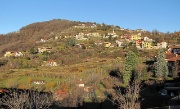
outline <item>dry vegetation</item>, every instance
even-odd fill
[[[65,38],[65,36],[73,36],[81,32],[87,33],[88,32],[97,32],[101,34],[106,34],[114,29],[115,29],[118,35],[127,34],[132,34],[127,31],[120,31],[119,28],[120,27],[102,24],[103,25],[97,24],[97,28],[73,28],[73,26],[84,23],[88,25],[93,24],[89,22],[79,22],[56,19],[56,20],[34,23],[21,28],[19,32],[14,32],[3,35],[0,35],[0,56],[2,56],[0,59],[0,88],[7,88],[30,89],[41,91],[54,93],[66,85],[66,92],[72,93],[69,97],[63,101],[57,102],[57,105],[67,107],[76,107],[82,104],[85,99],[83,96],[87,93],[76,87],[76,80],[82,79],[85,85],[93,87],[95,91],[93,92],[97,97],[91,97],[86,101],[96,102],[100,102],[106,99],[106,94],[111,94],[113,98],[110,100],[119,105],[119,109],[133,109],[131,108],[139,109],[140,107],[138,100],[140,90],[139,83],[134,83],[130,86],[127,87],[123,84],[123,76],[125,69],[124,64],[125,58],[129,51],[133,51],[138,57],[138,64],[132,72],[134,72],[133,78],[144,81],[154,78],[152,74],[153,72],[153,66],[148,66],[145,62],[153,59],[157,52],[157,50],[139,50],[132,44],[123,48],[119,47],[109,48],[104,47],[104,45],[98,46],[94,44],[97,40],[103,42],[107,41],[112,42],[117,38],[106,39],[98,38],[91,38],[85,41],[80,41],[73,38]],[[33,91],[26,91],[19,93],[12,92],[13,95],[5,95],[3,99],[0,99],[0,103],[9,108],[24,108],[24,105],[29,106],[26,108],[31,108],[33,103],[40,99],[46,100],[42,104],[37,101],[36,108],[41,108],[46,102],[48,108],[52,102],[45,96],[39,95]],[[179,33],[177,32],[173,34],[168,33],[166,34],[159,34],[158,31],[142,33],[142,36],[147,36],[155,40],[156,43],[165,40],[171,43],[180,43]],[[22,57],[10,57],[4,58],[3,55],[7,51],[21,51],[25,55]],[[48,52],[38,53],[38,47],[46,47],[53,48]],[[59,66],[45,66],[45,62],[48,62],[49,60],[53,60],[57,62]],[[33,84],[33,80],[42,80],[46,83],[39,85]],[[35,99],[27,99],[32,93],[37,96]],[[46,39],[47,43],[35,43],[42,39]],[[76,46],[77,43],[84,43],[83,47]],[[126,88],[124,93],[121,91],[125,86]],[[54,37],[62,37],[58,39]],[[34,98],[34,96],[30,97]]]

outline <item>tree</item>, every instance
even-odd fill
[[[4,108],[5,107],[7,109],[48,109],[53,103],[53,101],[51,95],[43,93],[40,93],[36,91],[30,90],[24,90],[20,91],[20,90],[13,89],[8,92],[4,94],[0,100],[0,108]]]
[[[120,29],[120,26],[115,26],[116,29]]]
[[[163,78],[167,77],[168,73],[168,69],[167,62],[165,60],[164,50],[162,49],[160,49],[157,56],[157,60],[155,68],[155,76],[159,78]]]
[[[180,65],[179,67],[179,63],[180,62],[176,61],[175,60],[174,65],[172,68],[172,76],[173,78],[177,78],[178,76]]]
[[[129,51],[125,59],[125,64],[124,62],[125,66],[125,69],[123,77],[124,84],[127,85],[128,85],[129,82],[132,76],[133,69],[134,71],[137,65],[138,59],[137,61],[137,56],[134,52],[130,51]]]
[[[140,109],[140,103],[138,99],[139,98],[140,86],[140,82],[134,81],[133,83],[126,88],[124,92],[123,93],[120,87],[115,88],[115,91],[111,93],[112,97],[112,100],[111,100],[114,104],[118,105],[118,108],[121,109]]]
[[[135,79],[136,77],[138,81],[145,80],[149,79],[148,78],[147,71],[147,66],[146,66],[143,64],[138,64],[135,70]]]

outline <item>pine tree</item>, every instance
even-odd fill
[[[137,61],[137,56],[134,52],[130,51],[130,53],[129,51],[125,59],[125,71],[123,77],[124,84],[127,85],[129,82],[132,76],[133,69],[134,71],[137,65],[138,59]]]
[[[167,64],[165,60],[165,57],[163,49],[160,49],[157,56],[157,61],[155,69],[155,76],[159,78],[163,78],[167,77],[168,73],[168,69]]]

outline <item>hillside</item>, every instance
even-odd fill
[[[21,28],[18,32],[14,32],[2,35],[0,35],[0,88],[16,88],[22,90],[26,89],[48,92],[52,92],[52,96],[58,98],[53,98],[53,102],[58,101],[65,106],[78,106],[79,103],[77,99],[76,104],[72,104],[67,100],[72,100],[81,98],[83,102],[101,102],[107,99],[108,95],[114,95],[113,93],[119,90],[115,89],[119,87],[123,90],[125,87],[127,90],[135,90],[133,84],[128,84],[135,80],[142,81],[143,89],[138,88],[140,84],[136,84],[138,95],[142,100],[136,102],[141,103],[141,107],[150,107],[165,106],[164,103],[168,101],[170,97],[168,95],[165,101],[164,98],[159,92],[163,86],[162,82],[169,80],[176,80],[179,70],[180,60],[178,52],[180,49],[180,36],[179,32],[171,33],[162,33],[155,30],[151,32],[142,29],[132,30],[121,28],[118,26],[85,22],[80,22],[64,20],[53,20],[42,22],[33,23]],[[160,60],[164,63],[158,68],[167,68],[165,59],[169,59],[164,56],[164,52],[176,57],[172,57],[178,63],[172,64],[171,57],[170,57],[167,65],[175,65],[165,74],[159,76],[155,75],[157,73],[156,60]],[[69,95],[61,98],[57,93],[59,91]],[[175,46],[175,51],[170,50],[171,45]],[[153,98],[156,102],[151,103]],[[173,71],[173,75],[171,74],[171,70]],[[161,81],[163,77],[165,81]],[[4,91],[0,89],[1,93]],[[160,87],[158,89],[154,87]]]
[[[0,51],[1,53],[5,53],[5,51],[26,50],[34,46],[35,42],[43,38],[43,39],[47,39],[51,37],[52,37],[52,33],[56,34],[61,32],[63,30],[70,27],[77,25],[78,23],[73,21],[63,20],[49,20],[51,21],[39,22],[35,23],[27,25],[27,26],[21,28],[20,31],[16,32],[9,33],[4,35],[0,35]]]
[[[136,30],[132,30],[121,28],[118,26],[102,24],[95,24],[97,23],[87,22],[71,21],[67,20],[55,19],[53,20],[33,23],[23,27],[17,32],[12,32],[7,34],[1,35],[0,36],[0,56],[1,56],[7,51],[26,51],[33,47],[37,46],[36,42],[42,39],[48,40],[49,39],[54,38],[57,36],[74,36],[81,32],[86,33],[91,33],[96,32],[102,35],[109,33],[113,31],[114,28],[115,30],[117,35],[121,36],[125,34],[129,35],[138,33],[143,30],[142,29]],[[153,39],[157,42],[165,41],[169,43],[175,44],[179,43],[180,38],[179,37],[179,32],[171,33],[163,33],[159,32],[156,30],[155,30],[151,32],[146,31],[141,33],[142,36],[147,36],[152,39]],[[90,27],[94,24],[96,25],[96,28],[88,28],[84,29],[80,27],[85,25]],[[71,27],[75,27],[76,26],[81,28],[73,28]]]

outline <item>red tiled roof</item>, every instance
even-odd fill
[[[59,90],[55,93],[58,95],[62,94],[63,91],[61,90]]]
[[[180,55],[174,54],[170,52],[166,52],[165,55],[167,61],[175,61],[180,60]]]
[[[68,94],[68,93],[61,90],[59,90],[55,93],[58,95],[64,94]]]
[[[176,57],[176,54],[174,54],[170,52],[166,52],[165,55],[166,59],[173,58],[171,57]]]
[[[9,91],[4,89],[0,89],[0,93],[5,92],[9,92]]]
[[[174,57],[167,59],[167,61],[174,61],[178,60],[178,57]]]

